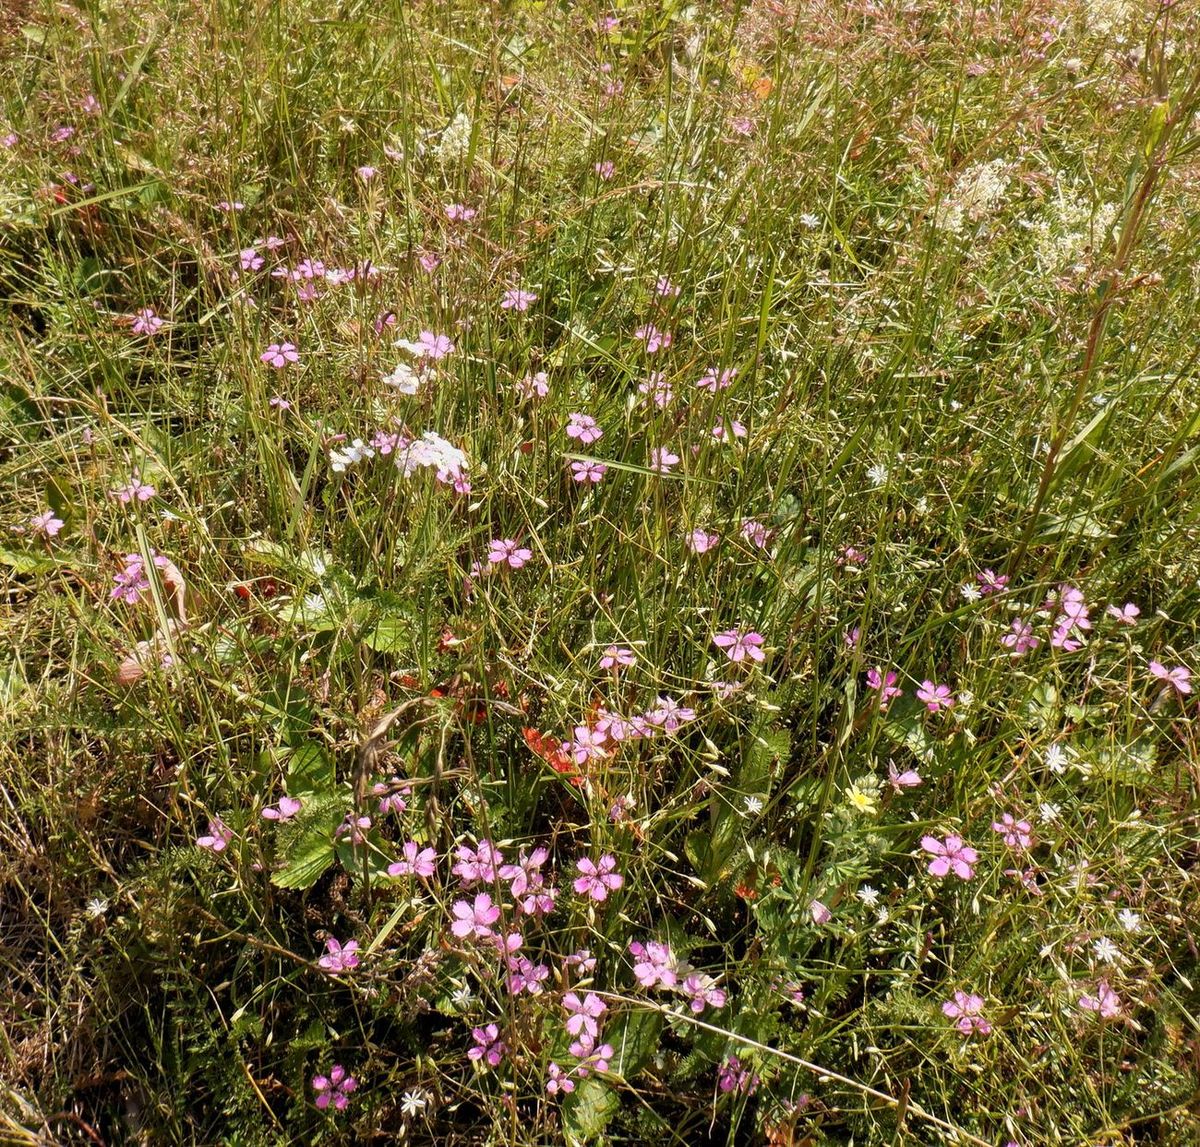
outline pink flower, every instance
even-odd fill
[[[139,475],[134,475],[126,486],[110,491],[111,495],[117,498],[124,505],[128,504],[133,501],[144,502],[155,496],[157,490],[153,486],[143,483]]]
[[[725,651],[727,657],[734,662],[740,662],[747,658],[760,663],[765,661],[765,654],[761,647],[764,640],[761,634],[754,631],[744,632],[737,629],[731,629],[714,635],[713,642],[717,647]]]
[[[930,835],[922,836],[921,843],[923,850],[935,857],[929,864],[928,870],[932,876],[943,877],[952,872],[961,879],[970,880],[974,874],[973,865],[977,862],[978,854],[974,849],[964,844],[962,837],[950,833],[943,842]]]
[[[540,371],[535,374],[524,378],[516,383],[515,387],[518,393],[523,399],[542,398],[548,394],[549,390],[548,377],[546,371]]]
[[[1083,995],[1078,1002],[1078,1006],[1081,1010],[1095,1012],[1100,1018],[1105,1019],[1116,1017],[1121,1011],[1121,1001],[1118,995],[1110,986],[1106,980],[1099,980],[1096,986],[1096,992],[1095,996]]]
[[[568,1014],[565,1026],[570,1035],[586,1040],[589,1047],[599,1038],[599,1020],[607,1009],[607,1005],[596,994],[589,992],[581,999],[576,992],[570,991],[563,998],[563,1005]]]
[[[280,396],[276,395],[270,398],[268,404],[271,408],[279,410],[283,412],[289,411],[293,404],[288,400]]]
[[[565,432],[567,436],[577,440],[584,444],[590,444],[600,439],[604,433],[592,416],[580,413],[571,413]]]
[[[493,539],[489,544],[487,559],[490,565],[506,564],[513,569],[520,569],[532,558],[533,554],[529,548],[520,546],[515,539]]]
[[[1036,648],[1040,645],[1040,639],[1034,636],[1032,623],[1019,618],[1011,621],[1010,632],[1001,636],[1000,640],[1001,644],[1012,650],[1014,655],[1021,655]]]
[[[770,540],[770,532],[765,525],[753,519],[744,519],[741,528],[742,537],[754,547],[760,549],[766,549]]]
[[[454,352],[455,346],[449,337],[444,334],[439,334],[426,330],[422,330],[417,337],[423,357],[435,360],[439,360]]]
[[[981,593],[986,596],[1001,592],[1008,584],[1010,578],[1006,575],[998,575],[989,567],[975,576],[979,585]]]
[[[1029,849],[1032,844],[1032,828],[1028,821],[1023,819],[1019,820],[1015,819],[1012,814],[1006,812],[1002,816],[1000,821],[992,823],[991,827],[993,831],[1001,835],[1004,842],[1008,847],[1015,849]]]
[[[598,663],[601,669],[611,669],[615,672],[624,667],[632,666],[636,661],[636,657],[633,651],[625,647],[614,645],[608,645]]]
[[[503,856],[499,849],[494,846],[490,840],[485,839],[480,841],[476,849],[462,844],[458,849],[456,862],[452,868],[452,873],[459,877],[464,888],[469,888],[478,883],[493,884],[497,877],[498,868],[503,864]]]
[[[669,332],[661,331],[651,322],[636,329],[634,333],[635,337],[644,341],[646,352],[651,355],[662,349],[669,348],[672,342],[672,336]]]
[[[658,298],[671,298],[678,297],[681,292],[681,288],[673,283],[667,276],[660,276],[656,282],[653,293]]]
[[[638,385],[638,392],[647,396],[659,409],[663,409],[670,403],[674,396],[673,388],[666,381],[662,371],[651,373],[648,379]]]
[[[656,447],[650,449],[649,469],[655,472],[665,474],[670,472],[673,466],[679,462],[680,458],[665,447]]]
[[[530,305],[538,299],[539,295],[514,287],[506,289],[501,305],[502,309],[513,309],[523,312],[527,310]]]
[[[437,269],[441,262],[441,258],[437,253],[429,251],[424,251],[418,258],[418,262],[421,267],[426,273],[431,274]]]
[[[551,1062],[547,1069],[548,1081],[546,1085],[546,1092],[553,1096],[560,1092],[567,1094],[575,1089],[575,1082],[570,1077],[569,1071],[564,1071],[556,1062]]]
[[[46,538],[53,538],[61,531],[65,524],[63,520],[57,518],[52,510],[47,510],[30,518],[30,528],[33,533]]]
[[[828,923],[832,920],[832,913],[828,906],[819,900],[815,899],[810,902],[809,911],[812,920],[814,924],[821,925]]]
[[[357,1087],[357,1080],[352,1076],[347,1074],[345,1068],[340,1065],[334,1065],[328,1078],[320,1075],[313,1077],[311,1084],[316,1094],[315,1104],[318,1109],[325,1110],[332,1104],[336,1111],[344,1111],[348,1104],[349,1097]]]
[[[303,806],[300,799],[284,795],[279,800],[277,805],[264,807],[260,815],[265,819],[281,822],[289,821],[300,811]]]
[[[291,342],[285,342],[281,344],[270,344],[260,356],[260,361],[275,369],[281,369],[289,363],[295,363],[299,361],[299,357],[296,347]]]
[[[472,1028],[472,1037],[476,1043],[468,1051],[468,1058],[473,1062],[482,1062],[493,1068],[499,1065],[507,1051],[507,1047],[500,1038],[498,1024],[490,1023],[484,1026]]]
[[[880,712],[886,712],[892,699],[903,695],[903,690],[896,687],[898,676],[896,672],[888,670],[884,675],[879,668],[872,668],[867,671],[866,677],[868,686],[880,693],[879,704]]]
[[[927,679],[922,682],[916,694],[917,698],[924,703],[929,712],[936,713],[943,709],[952,708],[955,703],[950,687],[943,684],[937,684]]]
[[[1119,607],[1111,604],[1106,609],[1106,613],[1123,625],[1132,626],[1137,624],[1137,619],[1141,611],[1137,605],[1131,602]]]
[[[611,179],[615,171],[614,163],[610,160],[596,162],[593,169],[600,179],[604,181]]]
[[[485,893],[480,893],[475,896],[473,904],[465,900],[456,901],[452,907],[452,913],[455,918],[451,925],[452,934],[461,939],[473,938],[484,939],[493,936],[491,925],[500,918],[500,907],[493,904],[491,897]]]
[[[711,437],[717,441],[723,441],[727,439],[746,438],[747,430],[744,424],[736,419],[732,419],[727,426],[723,424],[716,424],[711,431]]]
[[[359,943],[353,939],[343,946],[336,938],[330,936],[326,942],[326,952],[318,959],[318,965],[329,974],[337,974],[351,970],[358,966],[360,959],[358,955]]]
[[[711,366],[696,384],[701,389],[707,390],[714,394],[729,387],[738,375],[736,369],[731,368],[722,370]]]
[[[899,792],[902,788],[919,786],[923,781],[919,774],[914,770],[908,769],[902,772],[898,771],[894,763],[889,762],[888,773],[889,782],[895,792]]]
[[[239,250],[239,260],[240,266],[243,271],[258,271],[264,264],[264,259],[253,246]]]
[[[572,883],[576,893],[587,896],[598,902],[605,901],[610,890],[615,891],[623,885],[623,876],[615,871],[617,862],[614,856],[605,854],[595,863],[585,856],[577,861],[577,868],[581,875]]]
[[[696,715],[694,709],[681,705],[671,697],[661,695],[656,698],[655,707],[647,713],[646,718],[650,725],[661,728],[667,732],[674,732],[684,723],[694,719]]]
[[[140,554],[128,554],[124,556],[125,567],[114,576],[114,587],[109,594],[112,599],[124,601],[128,604],[136,604],[141,600],[141,595],[150,590],[150,584],[143,559]],[[169,583],[173,580],[171,574],[178,578],[178,572],[168,559],[156,553],[153,557],[153,564],[164,572],[164,579]]]
[[[737,1056],[731,1054],[718,1070],[717,1083],[718,1088],[722,1093],[741,1092],[751,1095],[758,1087],[760,1080],[758,1076],[745,1067]]]
[[[717,547],[720,541],[720,536],[716,533],[710,533],[700,528],[695,528],[688,534],[686,540],[689,547],[695,554],[702,554]]]
[[[217,853],[224,851],[233,840],[233,831],[218,817],[209,818],[207,834],[197,838],[195,842],[196,846]]]
[[[598,730],[593,730],[584,724],[574,727],[574,739],[562,742],[562,751],[571,757],[577,765],[585,765],[593,759],[602,759],[607,756],[606,750],[602,747],[606,740],[606,734]]]
[[[434,876],[436,861],[436,851],[431,847],[422,848],[417,841],[407,841],[402,845],[403,859],[390,864],[387,870],[389,875],[394,877],[414,875],[421,878],[428,878]]]
[[[517,863],[503,866],[499,870],[500,878],[509,882],[511,894],[515,897],[522,897],[533,887],[541,885],[541,867],[548,858],[548,850],[544,847],[537,847],[528,857],[522,849],[520,850]]]
[[[475,218],[478,210],[462,204],[452,203],[445,206],[444,211],[447,219],[453,222],[468,222]]]
[[[593,484],[599,483],[607,472],[608,467],[603,463],[585,460],[578,460],[570,462],[570,467],[573,480],[578,483],[589,482]]]
[[[355,174],[365,182],[369,182],[377,173],[377,169],[369,165],[363,165],[355,168]]]
[[[976,1033],[983,1035],[989,1034],[992,1030],[990,1022],[980,1015],[984,1005],[983,999],[976,995],[956,989],[951,1000],[945,1002],[942,1006],[943,1014],[949,1018],[956,1019],[955,1028],[964,1035]]]
[[[674,988],[678,982],[678,963],[669,946],[659,941],[649,940],[644,944],[637,941],[629,943],[629,952],[635,957],[634,975],[642,987],[648,989],[660,986],[667,988]]]
[[[143,308],[134,313],[131,319],[131,329],[133,333],[149,336],[157,334],[164,324],[164,320],[156,314],[152,308]]]
[[[719,1008],[724,1006],[727,999],[726,992],[717,986],[712,977],[702,973],[692,973],[686,977],[681,986],[683,992],[690,997],[689,1004],[693,1013],[701,1014],[706,1006]]]
[[[1181,664],[1168,669],[1159,661],[1151,660],[1148,667],[1151,674],[1171,686],[1181,695],[1191,694],[1192,690],[1190,670]]]
[[[755,129],[754,121],[749,116],[734,116],[730,122],[730,127],[735,134],[743,136],[749,136],[753,134]]]

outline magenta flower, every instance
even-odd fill
[[[948,1017],[956,1020],[955,1026],[959,1032],[965,1035],[973,1034],[988,1035],[992,1029],[990,1022],[981,1016],[984,1000],[979,996],[956,989],[951,1000],[942,1003],[942,1013]]]
[[[360,959],[358,955],[359,943],[353,939],[343,946],[336,938],[330,936],[326,942],[326,952],[319,958],[318,965],[329,974],[333,975],[352,970],[359,965]]]
[[[464,844],[458,847],[456,862],[452,868],[452,873],[459,877],[464,888],[472,888],[476,883],[493,884],[496,880],[499,867],[503,864],[503,856],[499,849],[494,846],[490,840],[485,839],[480,841],[475,850]]]
[[[1016,820],[1011,813],[1005,812],[1000,820],[992,823],[991,827],[993,831],[1001,835],[1004,842],[1008,847],[1021,850],[1030,848],[1032,844],[1032,829],[1030,823],[1025,819]]]
[[[260,356],[260,361],[275,369],[282,369],[289,363],[297,363],[299,359],[297,348],[290,341],[279,344],[275,343],[269,345]]]
[[[665,474],[670,472],[673,466],[680,461],[679,456],[672,453],[668,448],[662,447],[650,448],[648,468],[655,472]]]
[[[737,377],[737,370],[733,368],[721,369],[711,366],[697,382],[695,386],[715,394],[720,390],[728,388]]]
[[[673,399],[674,395],[673,389],[666,379],[662,371],[651,373],[648,379],[638,384],[638,392],[646,396],[660,409],[665,409]]]
[[[670,332],[662,331],[651,322],[636,329],[633,336],[645,342],[646,353],[651,354],[656,353],[661,349],[669,348],[673,341],[673,337]]]
[[[614,645],[608,645],[599,661],[599,668],[604,669],[611,669],[615,672],[621,668],[631,666],[636,663],[636,656],[633,651],[625,647]]]
[[[264,807],[260,815],[265,819],[281,822],[289,821],[302,809],[302,803],[300,799],[284,795],[279,800],[277,805]]]
[[[1089,618],[1089,609],[1085,603],[1082,591],[1074,587],[1062,586],[1059,593],[1059,613],[1055,620],[1055,626],[1049,642],[1052,647],[1068,652],[1075,652],[1083,646],[1082,633],[1093,628]]]
[[[767,548],[770,538],[770,532],[765,525],[753,519],[744,519],[741,528],[742,537],[754,547],[760,549]]]
[[[1106,614],[1116,619],[1119,623],[1129,626],[1136,625],[1141,611],[1136,604],[1129,602],[1120,607],[1110,604],[1106,609]]]
[[[585,765],[593,759],[602,759],[608,755],[603,746],[606,740],[606,733],[592,729],[585,725],[579,725],[574,727],[574,739],[562,742],[562,751],[571,757],[577,765]]]
[[[1116,1017],[1121,1011],[1121,1001],[1118,995],[1110,986],[1106,980],[1100,980],[1096,986],[1096,992],[1094,996],[1085,994],[1078,1000],[1078,1007],[1084,1011],[1095,1012],[1100,1018],[1105,1019]]]
[[[1036,648],[1040,645],[1040,639],[1034,636],[1032,623],[1019,618],[1011,621],[1010,632],[1001,636],[1000,643],[1011,650],[1015,656],[1023,654]]]
[[[731,629],[716,634],[712,639],[713,643],[725,652],[730,661],[741,662],[747,658],[760,663],[765,661],[765,654],[761,647],[764,640],[761,634],[754,631],[744,632],[738,629]]]
[[[484,939],[493,936],[492,926],[500,917],[500,909],[485,892],[475,895],[473,904],[465,900],[459,900],[452,905],[452,912],[455,918],[451,925],[452,934],[461,939],[473,938]]]
[[[1159,661],[1151,660],[1148,667],[1151,674],[1174,688],[1179,695],[1186,695],[1192,693],[1191,676],[1191,671],[1183,665],[1178,665],[1168,669]]]
[[[577,483],[589,482],[593,484],[599,483],[607,472],[608,466],[599,462],[583,460],[577,460],[570,463],[572,478]]]
[[[686,540],[689,547],[695,554],[703,554],[716,547],[720,541],[720,534],[708,532],[700,528],[695,528],[688,534]]]
[[[684,723],[694,719],[696,715],[694,709],[682,706],[671,697],[659,695],[656,699],[655,707],[646,714],[646,720],[653,726],[661,728],[667,732],[674,732]]]
[[[576,992],[570,991],[563,997],[563,1005],[568,1014],[565,1026],[570,1035],[581,1038],[586,1035],[592,1043],[599,1038],[599,1020],[607,1009],[607,1005],[594,993],[587,993],[582,1000]]]
[[[136,604],[141,600],[141,595],[150,590],[150,582],[145,570],[143,559],[137,554],[129,554],[124,557],[125,567],[114,576],[114,587],[109,594],[112,599],[124,601],[128,604]]]
[[[623,876],[615,871],[617,862],[614,856],[605,854],[595,863],[585,856],[577,861],[577,868],[581,875],[572,883],[576,893],[587,896],[598,902],[604,901],[610,891],[617,891],[623,884]]]
[[[525,853],[524,849],[520,849],[517,863],[503,866],[499,870],[499,877],[509,882],[511,894],[515,897],[524,896],[528,890],[541,882],[541,867],[550,855],[545,847],[537,847],[528,857]]]
[[[919,786],[922,782],[922,778],[915,770],[907,769],[902,772],[897,769],[894,763],[889,762],[888,773],[888,779],[894,791],[899,792],[901,788]]]
[[[965,844],[959,835],[950,834],[942,841],[931,835],[926,835],[921,838],[921,847],[933,857],[928,866],[929,873],[936,877],[943,877],[952,872],[962,880],[970,880],[974,874],[973,865],[977,862],[978,856],[977,851]]]
[[[532,558],[533,554],[529,548],[520,546],[515,539],[493,539],[489,544],[487,559],[490,565],[506,564],[513,569],[520,569]]]
[[[526,311],[531,304],[537,301],[539,295],[517,287],[507,288],[500,306],[504,309],[514,309],[521,312]]]
[[[565,432],[567,436],[577,440],[586,445],[599,440],[604,433],[593,417],[580,413],[571,413]]]
[[[990,568],[984,570],[976,575],[976,579],[979,585],[981,593],[986,596],[1001,592],[1007,585],[1010,578],[1006,575],[998,575]]]
[[[868,686],[879,693],[879,708],[881,712],[886,712],[892,699],[903,695],[903,691],[896,686],[898,676],[896,672],[890,670],[884,673],[878,668],[867,669],[866,677]]]
[[[727,999],[726,992],[717,986],[712,977],[702,973],[692,973],[686,977],[681,986],[683,992],[690,997],[689,1003],[693,1014],[701,1014],[707,1005],[716,1008],[724,1007]]]
[[[390,864],[387,869],[389,876],[397,877],[414,875],[421,878],[428,878],[434,875],[437,856],[435,850],[431,847],[422,848],[418,842],[408,841],[402,845],[403,859]]]
[[[207,834],[198,837],[195,842],[196,846],[216,853],[224,851],[233,840],[233,831],[224,823],[220,817],[209,818]]]
[[[47,510],[42,513],[34,516],[30,520],[30,529],[35,534],[47,538],[54,538],[64,527],[64,521],[56,517],[53,510]]]
[[[760,1081],[758,1076],[745,1067],[737,1055],[732,1055],[719,1067],[717,1081],[718,1088],[723,1094],[736,1091],[751,1094],[756,1090]]]
[[[447,219],[453,222],[468,222],[475,218],[477,214],[477,210],[465,205],[456,203],[452,203],[445,206],[444,211]]]
[[[472,1037],[476,1043],[468,1051],[468,1058],[473,1062],[480,1063],[481,1061],[491,1067],[498,1066],[508,1049],[501,1039],[498,1024],[490,1023],[484,1026],[472,1028]]]
[[[551,1062],[547,1068],[548,1081],[546,1085],[546,1092],[553,1096],[560,1092],[567,1094],[575,1089],[575,1082],[570,1077],[569,1071],[564,1071],[556,1062]]]
[[[127,485],[110,491],[111,495],[115,497],[124,505],[134,501],[145,502],[156,495],[156,488],[143,482],[139,475],[134,474]]]
[[[533,964],[531,960],[523,957],[508,960],[509,974],[507,984],[509,992],[514,995],[523,991],[531,995],[540,995],[544,990],[544,983],[549,977],[551,973],[549,966],[542,964]]]
[[[936,713],[943,709],[951,709],[955,703],[950,687],[942,684],[937,684],[927,679],[922,682],[916,694],[917,698],[924,703],[929,712]]]
[[[604,181],[611,179],[615,171],[614,163],[610,160],[596,162],[593,169],[600,179]]]
[[[366,838],[366,832],[372,827],[372,821],[370,817],[365,815],[357,816],[351,811],[335,831],[335,840],[348,840],[352,846],[357,847],[363,844]]]
[[[357,1087],[357,1080],[347,1073],[342,1065],[334,1065],[328,1077],[318,1075],[312,1079],[311,1084],[316,1094],[315,1104],[318,1109],[325,1110],[332,1104],[336,1111],[343,1111],[348,1105],[349,1097]]]
[[[660,986],[667,988],[674,988],[678,982],[678,963],[668,944],[652,940],[643,943],[636,941],[629,943],[629,952],[635,957],[634,974],[641,986],[648,989]]]
[[[164,320],[156,314],[152,308],[143,308],[134,313],[131,319],[131,329],[133,333],[150,336],[157,334],[164,324]]]

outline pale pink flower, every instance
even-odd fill
[[[611,179],[615,172],[615,164],[610,160],[603,160],[594,164],[593,170],[603,182]]]
[[[522,312],[526,311],[531,304],[537,301],[539,295],[516,287],[507,288],[500,306],[504,309],[514,309]]]
[[[1183,665],[1178,665],[1169,669],[1156,660],[1151,660],[1148,667],[1151,674],[1174,688],[1179,695],[1186,695],[1192,693],[1191,676],[1191,671]]]
[[[217,853],[224,851],[233,840],[233,831],[223,821],[220,817],[209,818],[207,834],[198,837],[195,842],[198,847]]]
[[[454,344],[446,334],[439,334],[426,330],[421,330],[418,336],[418,341],[423,357],[435,360],[439,360],[454,352],[455,348]]]
[[[754,631],[744,632],[737,629],[732,629],[715,634],[712,642],[725,652],[727,657],[734,662],[740,662],[747,658],[760,663],[765,661],[765,653],[761,647],[764,640],[761,634]]]
[[[456,901],[452,907],[452,913],[455,918],[451,925],[451,933],[460,939],[474,938],[485,939],[493,935],[492,926],[500,918],[500,908],[493,904],[491,897],[485,893],[480,893],[475,896],[473,903],[463,900]]]
[[[53,510],[47,510],[30,518],[30,528],[33,533],[49,539],[55,537],[64,527],[64,521],[56,517]]]
[[[760,549],[766,549],[770,541],[771,533],[765,525],[753,519],[744,519],[741,528],[742,537],[754,547]]]
[[[520,569],[532,558],[533,554],[529,548],[520,546],[515,539],[493,539],[489,544],[489,549],[487,557],[489,564],[506,564],[513,569]]]
[[[260,361],[275,369],[281,369],[289,363],[297,363],[299,359],[297,348],[290,341],[279,344],[271,343],[260,356]]]
[[[648,354],[656,353],[661,349],[669,348],[673,340],[671,333],[662,331],[651,322],[636,329],[634,333],[635,337],[645,342],[645,349]]]
[[[653,293],[658,298],[671,298],[678,297],[681,292],[681,288],[673,283],[667,276],[660,276],[656,282]]]
[[[571,757],[577,765],[585,765],[593,759],[602,759],[608,755],[604,748],[607,738],[605,733],[599,730],[594,730],[585,725],[579,725],[574,727],[574,739],[562,742],[562,751]]]
[[[961,879],[970,880],[974,874],[973,866],[978,860],[977,851],[965,844],[960,836],[951,833],[942,841],[931,835],[926,835],[921,838],[921,848],[935,858],[929,862],[928,870],[932,876],[943,877],[952,872]]]
[[[925,704],[929,712],[936,713],[943,709],[951,709],[955,703],[950,687],[943,684],[937,684],[927,679],[922,681],[921,685],[916,694],[917,698]]]
[[[695,528],[687,535],[686,540],[690,549],[697,554],[702,554],[717,547],[720,541],[720,536],[716,533],[711,533],[699,528]]]
[[[444,210],[447,219],[453,222],[468,222],[475,218],[477,214],[477,210],[471,207],[457,203],[452,203],[445,206]]]
[[[1038,647],[1040,643],[1040,639],[1033,635],[1033,626],[1031,622],[1018,618],[1011,621],[1010,632],[1001,636],[1000,643],[1011,650],[1014,656],[1019,656]]]
[[[711,366],[702,377],[697,381],[696,386],[701,389],[707,390],[714,394],[721,390],[728,388],[736,378],[737,372],[734,368],[721,369]]]
[[[597,441],[602,437],[604,432],[592,416],[580,413],[571,413],[565,432],[568,437],[575,439],[586,445]]]
[[[614,645],[608,645],[599,661],[599,668],[604,669],[611,669],[615,672],[624,667],[632,666],[636,661],[636,657],[633,651],[625,647]]]
[[[523,399],[542,398],[548,394],[549,390],[548,374],[544,371],[540,371],[535,374],[526,376],[515,384],[516,391]]]
[[[262,809],[261,816],[265,819],[281,822],[290,821],[303,807],[301,799],[285,795],[279,799],[277,804],[273,806],[268,806]]]
[[[821,925],[828,923],[832,920],[832,913],[828,906],[819,900],[814,899],[810,902],[809,909],[809,913],[814,924]]]
[[[894,791],[899,792],[902,788],[918,786],[924,782],[917,771],[908,768],[902,772],[898,770],[894,763],[889,762],[888,771],[888,779]]]
[[[638,385],[638,392],[648,397],[659,409],[663,409],[670,403],[674,396],[673,390],[669,383],[665,381],[665,376],[662,371],[651,373],[648,379]]]
[[[586,460],[577,460],[570,463],[573,481],[580,483],[589,482],[593,484],[599,483],[607,472],[608,467],[604,463]]]
[[[1129,602],[1119,607],[1110,603],[1105,612],[1123,625],[1131,626],[1136,625],[1141,611],[1136,604]]]
[[[622,875],[616,872],[616,858],[607,854],[600,857],[597,863],[584,856],[577,861],[577,868],[580,874],[572,884],[576,893],[587,896],[598,902],[604,901],[610,891],[615,891],[622,887],[624,880]]]
[[[956,989],[952,999],[942,1004],[943,1015],[956,1020],[955,1026],[959,1032],[966,1036],[975,1033],[982,1035],[989,1034],[992,1030],[990,1022],[981,1016],[984,1000],[979,996]]]
[[[672,467],[680,461],[679,456],[674,454],[667,447],[655,447],[650,449],[648,468],[657,473],[666,474],[671,472]]]
[[[1001,835],[1004,842],[1010,848],[1023,850],[1032,847],[1032,828],[1029,822],[1023,819],[1017,820],[1011,813],[1005,812],[1000,820],[992,823],[991,827],[993,831]]]
[[[134,474],[127,485],[110,491],[111,495],[115,497],[124,505],[134,501],[145,502],[156,495],[156,488],[143,482],[139,475]]]
[[[1095,1012],[1100,1018],[1105,1019],[1113,1018],[1119,1015],[1121,1011],[1121,1001],[1119,996],[1110,986],[1106,980],[1100,980],[1096,986],[1096,992],[1094,996],[1085,994],[1078,1000],[1078,1007],[1084,1011]]]

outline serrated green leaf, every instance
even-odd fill
[[[335,773],[334,762],[322,745],[310,742],[301,745],[288,753],[287,760],[286,793],[290,796],[300,796],[307,793],[326,793],[333,790],[335,783]]]
[[[411,627],[407,618],[396,615],[389,615],[381,618],[363,638],[364,643],[377,652],[388,653],[396,653],[410,646]]]
[[[344,815],[342,800],[336,796],[307,802],[293,823],[280,827],[280,834],[284,863],[280,870],[272,874],[272,883],[281,888],[304,889],[311,888],[335,860],[334,834]]]
[[[562,1105],[564,1128],[569,1144],[593,1144],[602,1134],[619,1107],[619,1099],[613,1090],[595,1077],[590,1077],[580,1082],[574,1091],[567,1096]]]
[[[0,547],[0,565],[6,565],[18,574],[24,575],[42,573],[55,569],[57,564],[53,559],[45,556],[14,551],[4,547]]]

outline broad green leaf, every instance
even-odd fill
[[[609,1122],[619,1108],[619,1099],[612,1089],[594,1076],[581,1081],[573,1092],[568,1095],[562,1105],[564,1129],[569,1143],[581,1145],[595,1143],[604,1132]]]
[[[287,755],[287,768],[286,791],[289,796],[300,796],[306,793],[326,793],[333,790],[335,782],[335,772],[334,763],[324,747],[318,743],[303,743]]]
[[[284,857],[283,867],[272,875],[272,882],[279,887],[294,889],[311,888],[335,860],[334,834],[344,815],[343,801],[336,796],[307,801],[294,822],[280,827],[281,851]]]

